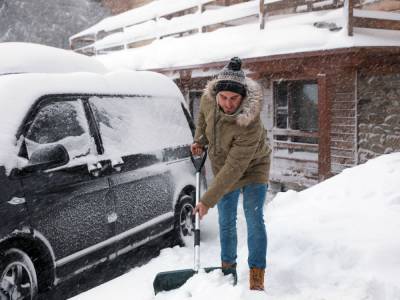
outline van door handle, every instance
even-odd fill
[[[20,205],[25,203],[25,201],[26,203],[25,198],[13,197],[12,199],[8,201],[9,204],[14,205]]]
[[[112,223],[116,222],[118,218],[118,217],[117,213],[114,212],[107,215],[107,221],[109,224]]]
[[[101,173],[102,169],[103,171],[103,165],[102,167],[101,163],[97,163],[95,164],[91,164],[89,165],[88,163],[88,170],[91,175],[95,177],[98,177]]]
[[[111,160],[111,164],[112,168],[118,172],[120,172],[122,169],[123,164],[124,166],[124,162],[122,158],[117,159]]]

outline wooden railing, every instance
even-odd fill
[[[215,0],[201,0],[197,1],[188,1],[186,6],[181,6],[177,9],[171,9],[157,15],[150,15],[145,19],[126,22],[116,22],[114,26],[108,26],[104,28],[98,28],[95,32],[85,31],[70,38],[71,48],[75,51],[90,55],[112,51],[138,47],[148,44],[155,40],[171,36],[179,37],[194,34],[212,31],[221,27],[233,26],[245,23],[259,21],[259,26],[261,30],[265,28],[268,17],[273,15],[332,9],[344,6],[348,14],[348,34],[353,36],[353,27],[361,27],[383,29],[400,29],[400,20],[392,19],[387,14],[394,15],[387,12],[384,18],[373,18],[366,16],[365,12],[358,9],[360,5],[360,0],[254,0],[229,6],[224,6],[208,10],[206,6],[215,5]],[[182,14],[184,16],[172,17],[177,14]]]
[[[211,3],[215,2],[215,0],[204,0],[192,1],[182,0],[183,5],[181,5],[177,8],[170,6],[170,9],[164,9],[161,11],[154,10],[153,14],[149,14],[144,18],[137,18],[133,17],[129,22],[121,21],[123,22],[115,22],[115,24],[109,25],[105,28],[98,29],[93,32],[85,30],[80,34],[79,33],[73,36],[69,39],[71,49],[77,52],[88,54],[96,54],[96,42],[105,38],[110,35],[118,33],[124,33],[127,29],[137,25],[141,25],[147,22],[152,21],[156,22],[162,18],[169,19],[176,15],[185,14],[196,8],[200,12],[204,11],[206,6]],[[125,46],[120,42],[118,46],[122,48],[127,47]],[[119,17],[118,16],[110,17],[109,19],[113,18],[114,19]]]
[[[356,0],[345,0],[345,8],[347,12],[348,22],[348,35],[353,37],[354,31],[354,27],[377,29],[396,30],[400,30],[400,14],[387,12],[363,10],[359,9],[360,3]]]
[[[338,8],[343,6],[343,0],[319,0],[315,1],[303,0],[283,0],[279,1],[269,0],[260,0],[260,6],[259,4],[260,12],[260,28],[263,29],[265,28],[266,16],[271,15],[277,14],[277,12],[281,12],[279,14],[286,13],[289,9],[289,13],[295,13],[315,11],[322,10]]]

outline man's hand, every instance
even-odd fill
[[[202,203],[200,202],[199,202],[194,209],[194,214],[196,214],[196,212],[199,212],[199,216],[201,220],[204,216],[208,213],[209,207],[208,207]]]
[[[191,151],[192,155],[197,156],[201,156],[204,150],[204,147],[198,143],[193,143],[191,146]]]

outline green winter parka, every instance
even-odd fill
[[[266,132],[260,118],[263,95],[260,87],[253,79],[246,78],[246,85],[247,93],[236,113],[232,115],[225,114],[217,103],[215,89],[214,89],[217,79],[208,82],[201,99],[199,116],[194,139],[195,142],[208,147],[208,152],[211,163],[214,178],[211,184],[200,200],[206,207],[213,207],[225,194],[249,184],[256,183],[268,183],[270,160],[270,151],[266,137]]]

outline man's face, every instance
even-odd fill
[[[239,94],[233,92],[227,91],[222,91],[217,94],[217,101],[219,105],[226,114],[232,114],[236,112],[240,105],[243,97]]]

